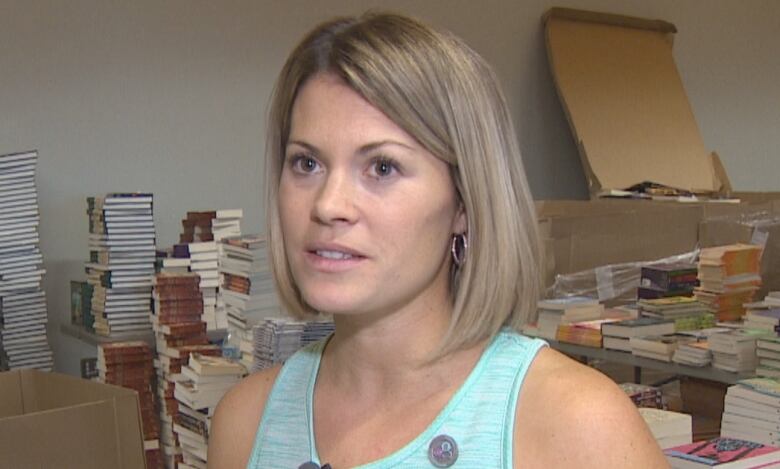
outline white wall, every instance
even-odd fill
[[[535,198],[586,198],[586,188],[579,159],[551,81],[545,54],[540,16],[551,6],[564,6],[663,19],[677,24],[675,56],[707,146],[719,152],[736,188],[744,190],[778,190],[780,105],[780,2],[769,0],[588,0],[556,2],[547,0],[431,1],[255,1],[157,0],[111,1],[0,0],[0,153],[38,148],[40,154],[38,174],[42,246],[48,272],[45,284],[49,300],[51,338],[59,370],[77,374],[79,356],[95,355],[94,349],[59,333],[58,322],[68,320],[68,280],[83,278],[82,264],[87,255],[86,196],[113,191],[153,191],[159,246],[169,246],[177,240],[181,218],[188,210],[241,207],[245,209],[245,231],[261,230],[260,163],[264,142],[265,110],[272,83],[288,51],[314,23],[338,14],[357,14],[372,6],[408,13],[454,31],[493,63],[504,85],[519,132],[527,171]]]

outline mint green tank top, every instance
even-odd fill
[[[529,338],[505,328],[492,340],[463,384],[427,429],[398,451],[380,460],[361,466],[360,469],[417,468],[449,467],[456,468],[511,468],[513,459],[513,441],[516,405],[519,392],[528,369],[538,350],[547,344],[542,340]],[[326,341],[322,340],[300,350],[285,363],[277,378],[270,394],[257,432],[248,467],[267,469],[297,469],[306,463],[311,463],[305,468],[315,468],[328,462],[321,462],[316,450],[312,419],[312,397],[322,352]]]

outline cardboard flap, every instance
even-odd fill
[[[579,150],[592,196],[609,189],[623,189],[644,181],[651,181],[699,193],[716,192],[721,185],[713,167],[713,160],[702,139],[673,58],[671,36],[676,30],[673,24],[660,21],[564,9],[552,9],[545,16],[547,51],[556,87]]]

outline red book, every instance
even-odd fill
[[[667,460],[673,468],[699,468],[738,469],[757,468],[780,462],[780,448],[734,438],[721,437],[710,440],[692,443],[670,448],[664,451]]]

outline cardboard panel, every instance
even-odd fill
[[[672,55],[671,32],[675,30],[669,23],[585,12],[572,14],[572,10],[552,9],[545,18],[548,57],[557,89],[578,146],[592,195],[596,195],[603,189],[623,189],[644,181],[651,181],[698,192],[714,192],[720,188],[710,153],[705,147]]]
[[[108,399],[112,400],[118,396],[134,396],[136,392],[130,389],[90,381],[58,373],[40,373],[33,370],[22,370],[21,372],[25,403],[25,413],[53,409]]]
[[[23,414],[23,404],[21,383],[18,374],[4,373],[0,373],[0,418]]]
[[[34,370],[18,370],[0,374],[0,466],[19,468],[63,467],[96,468],[143,468],[146,464],[144,456],[138,397],[135,391],[54,373],[45,373]]]
[[[69,467],[92,468],[122,467],[118,458],[117,440],[109,435],[114,435],[115,419],[112,403],[105,401],[8,418],[0,421],[0,452],[3,456],[3,464],[14,468],[37,467]]]

